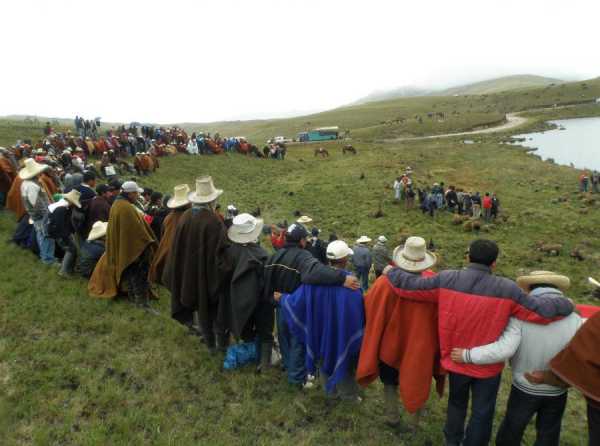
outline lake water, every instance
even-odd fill
[[[513,136],[517,138],[526,138],[526,141],[515,143],[526,147],[539,148],[535,153],[539,155],[544,159],[552,158],[559,164],[568,165],[573,162],[574,167],[600,170],[600,118],[584,118],[550,121],[560,127],[564,127],[564,131],[557,129],[544,132]]]

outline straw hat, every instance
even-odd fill
[[[356,242],[358,244],[363,244],[368,243],[372,241],[373,240],[364,235],[357,239]]]
[[[81,194],[78,190],[72,189],[69,193],[65,194],[61,197],[78,208],[81,208],[80,198]]]
[[[264,220],[256,218],[250,214],[246,213],[242,213],[234,217],[232,221],[232,225],[228,230],[228,238],[235,243],[243,244],[255,242],[258,240],[264,226]]]
[[[87,240],[90,241],[96,240],[105,236],[107,231],[108,223],[106,222],[98,221],[93,224],[93,225],[91,230],[88,236]]]
[[[409,237],[406,241],[404,246],[399,246],[395,248],[392,256],[395,264],[400,268],[406,271],[413,272],[421,272],[426,270],[435,265],[437,261],[437,257],[426,249],[426,241],[420,237]]]
[[[188,196],[190,189],[187,184],[182,184],[174,187],[174,193],[172,198],[167,201],[167,207],[173,209],[181,207],[189,204],[190,202]]]
[[[45,164],[38,163],[33,159],[29,158],[24,161],[24,166],[19,172],[19,177],[23,180],[27,180],[31,179],[35,177],[49,168],[49,166]]]
[[[200,204],[210,203],[216,200],[223,192],[223,190],[217,189],[214,186],[213,181],[211,176],[203,176],[196,179],[196,190],[188,194],[188,198],[190,202]]]
[[[336,240],[330,243],[329,243],[327,247],[326,254],[327,259],[334,260],[339,260],[345,258],[354,254],[353,250],[347,245],[347,243],[341,240]]]
[[[534,271],[527,275],[517,277],[516,282],[524,291],[529,291],[532,285],[545,284],[552,285],[563,291],[564,291],[570,287],[570,279],[566,276],[549,271]]]
[[[379,236],[377,240],[381,243],[385,243],[389,240],[384,236],[382,235],[380,236]]]
[[[308,216],[302,215],[297,221],[297,223],[304,224],[310,223],[314,220]]]
[[[592,277],[588,277],[588,279],[589,283],[595,286],[600,288],[600,282],[599,282],[593,278]]]

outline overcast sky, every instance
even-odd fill
[[[31,114],[57,117],[102,116],[105,121],[192,122],[285,115],[291,112],[324,110],[351,102],[375,90],[408,85],[428,87],[453,85],[502,75],[526,73],[580,79],[600,76],[597,34],[600,6],[597,1],[477,0],[380,1],[276,0],[139,0],[0,0],[0,37],[2,44],[0,79],[0,114]]]

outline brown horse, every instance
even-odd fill
[[[321,147],[315,149],[314,154],[315,157],[320,156],[323,158],[327,157],[327,158],[329,157],[329,153],[325,148]]]
[[[357,155],[357,150],[351,145],[345,145],[342,150],[344,156],[346,153],[350,153],[354,155]]]

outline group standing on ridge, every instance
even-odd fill
[[[12,241],[37,253],[42,263],[67,278],[77,274],[87,278],[91,297],[129,300],[152,315],[159,284],[169,291],[171,317],[195,335],[227,370],[250,364],[268,380],[276,375],[266,370],[282,370],[282,378],[301,393],[320,386],[329,397],[360,404],[365,394],[360,390],[376,381],[382,382],[385,422],[399,433],[408,435],[422,427],[433,382],[440,398],[447,392],[448,404],[443,431],[446,445],[480,446],[490,444],[503,367],[510,361],[512,384],[506,410],[495,439],[497,445],[519,445],[530,420],[536,416],[536,445],[556,445],[560,443],[561,421],[567,405],[567,387],[573,387],[586,398],[589,445],[600,445],[600,310],[594,306],[574,305],[568,297],[569,278],[553,271],[535,271],[512,280],[494,274],[500,249],[494,241],[476,238],[468,247],[468,267],[458,270],[435,270],[439,259],[423,237],[414,234],[392,248],[386,235],[360,236],[352,245],[333,232],[323,241],[316,216],[296,215],[294,221],[266,226],[259,208],[244,212],[231,203],[222,214],[219,202],[224,193],[207,174],[198,177],[193,185],[179,184],[168,194],[142,188],[134,178],[123,178],[137,169],[129,170],[127,152],[144,153],[152,166],[164,139],[190,153],[201,150],[179,131],[139,128],[139,136],[108,135],[103,140],[120,143],[102,151],[98,166],[90,161],[97,148],[86,144],[86,125],[77,138],[49,133],[40,150],[21,144],[12,150],[0,149],[1,184],[6,206],[16,214],[18,224]],[[412,168],[394,184],[395,198],[412,208],[415,196],[423,194],[427,213],[439,208],[491,221],[498,213],[499,203],[494,194],[472,194],[436,183],[430,191],[413,191]],[[140,161],[140,172],[151,173]]]

